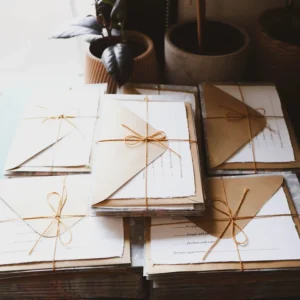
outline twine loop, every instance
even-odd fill
[[[264,108],[258,108],[253,110],[257,112],[257,114],[253,113],[248,113],[241,112],[229,107],[221,105],[218,106],[227,110],[227,111],[224,116],[227,121],[232,122],[238,122],[248,118],[258,121],[260,121],[260,119],[265,117],[266,112]],[[261,117],[259,114],[259,113],[262,115]]]
[[[231,236],[235,244],[237,251],[239,259],[241,270],[243,270],[243,266],[240,254],[239,247],[241,245],[247,245],[248,241],[248,238],[246,234],[242,228],[237,224],[238,216],[240,210],[248,193],[250,190],[247,188],[245,188],[237,210],[233,213],[228,203],[224,185],[223,181],[222,179],[222,183],[224,191],[225,196],[225,200],[219,197],[212,201],[214,202],[218,202],[223,203],[227,210],[221,209],[215,206],[215,203],[213,203],[212,208],[218,211],[227,217],[228,218],[219,219],[215,219],[215,221],[228,221],[228,222],[224,229],[221,233],[217,239],[213,244],[207,251],[203,258],[204,261],[212,251],[223,237],[228,229],[231,225]],[[237,228],[238,228],[243,235],[244,239],[243,241],[238,241],[235,233]]]
[[[66,119],[64,120],[69,121],[68,119],[72,119],[77,117],[72,115],[70,116],[62,114],[61,115],[46,117],[43,121],[43,123],[49,120],[53,120]]]
[[[50,192],[47,196],[47,201],[50,207],[54,214],[52,220],[45,230],[44,230],[42,234],[38,233],[39,237],[29,252],[30,256],[42,238],[55,238],[55,245],[53,259],[53,270],[55,270],[55,260],[57,244],[57,240],[59,239],[61,243],[65,246],[71,243],[72,239],[72,233],[70,227],[63,222],[62,219],[63,218],[62,211],[66,203],[68,198],[66,186],[66,176],[63,182],[63,187],[61,195],[57,192]],[[62,226],[69,235],[69,239],[66,241],[62,240],[61,236],[62,234]],[[53,236],[47,236],[46,233],[56,224],[56,234]],[[50,202],[53,197],[58,197],[59,201],[57,208]],[[65,216],[68,217],[70,216]]]
[[[155,142],[162,146],[164,148],[171,151],[173,153],[179,157],[181,157],[182,156],[163,143],[168,141],[167,137],[164,131],[158,131],[151,135],[142,136],[142,135],[137,132],[126,125],[122,124],[122,126],[132,132],[133,134],[125,136],[123,140],[127,146],[136,146],[142,143]]]

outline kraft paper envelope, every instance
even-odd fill
[[[141,143],[133,148],[125,144],[123,138],[132,133],[122,126],[122,123],[133,129],[140,134],[146,136],[146,122],[124,107],[117,101],[106,101],[105,110],[100,107],[99,126],[100,130],[96,136],[96,140],[106,140],[99,143],[94,152],[95,158],[93,169],[94,174],[93,195],[93,206],[137,206],[145,204],[145,199],[109,199],[113,194],[140,172],[145,169],[146,159],[146,143]],[[196,144],[192,143],[190,147],[192,152],[195,178],[196,196],[178,198],[148,199],[148,205],[204,204],[198,154]],[[148,165],[164,153],[166,149],[157,143],[147,143],[148,151]],[[191,106],[187,105],[187,111],[190,135],[191,139],[196,140],[196,136],[192,116]],[[148,125],[148,135],[150,136],[160,130]],[[168,147],[168,140],[162,143]],[[100,128],[105,128],[104,132]],[[119,141],[109,141],[115,139]]]
[[[114,101],[111,101],[106,108],[105,113],[100,116],[101,127],[105,126],[106,132],[109,131],[106,136],[99,135],[100,140],[111,139],[116,139],[121,141],[108,141],[99,142],[96,150],[94,170],[96,179],[93,190],[93,204],[95,205],[107,199],[122,186],[137,174],[145,168],[146,160],[146,143],[142,143],[134,147],[130,147],[122,141],[130,132],[121,125],[124,124],[133,129],[143,136],[146,136],[146,128],[147,124],[143,120],[127,109]],[[154,143],[147,143],[148,151],[148,165],[152,162],[167,150],[163,147]],[[148,124],[148,135],[150,136],[158,131]],[[168,141],[162,143],[168,147]]]
[[[65,183],[67,199],[61,213],[61,220],[72,232],[72,228],[85,216],[89,216],[91,211],[89,202],[83,200],[89,198],[91,183],[90,176],[81,176],[80,186],[75,178],[79,176],[73,176],[53,176],[50,181],[45,177],[36,177],[34,182],[29,177],[26,183],[26,178],[0,181],[0,201],[3,201],[10,208],[34,231],[46,237],[57,237],[57,225],[52,226],[45,233],[45,230],[53,220],[55,213],[51,208],[49,204],[51,204],[55,210],[59,204],[59,196],[53,195],[47,199],[49,193],[55,192],[62,196],[64,183]],[[119,264],[130,264],[130,258],[129,223],[124,219],[124,249],[122,257],[117,257],[97,259],[72,260],[66,261],[55,261],[56,268],[65,268],[95,266],[101,266]],[[29,270],[50,269],[54,266],[52,262],[30,262],[32,263],[17,264],[0,266],[0,272],[7,272],[19,270]],[[64,225],[60,227],[60,234],[63,235],[68,229]]]
[[[44,178],[36,177],[34,183],[30,177],[28,182],[23,179],[4,180],[0,182],[0,197],[5,203],[9,207],[35,231],[39,234],[43,234],[48,225],[52,222],[60,200],[58,195],[53,195],[48,198],[49,193],[57,193],[61,196],[63,196],[64,179],[65,185],[66,201],[61,213],[61,218],[66,225],[70,228],[85,216],[90,216],[90,203],[83,199],[87,199],[90,188],[90,178],[83,178],[82,185],[78,186],[74,185],[73,178],[62,176],[56,177],[51,177],[51,180],[45,182]],[[51,226],[45,235],[49,237],[56,236],[56,226]],[[61,226],[61,235],[67,230],[65,226]]]
[[[283,184],[283,176],[265,176],[263,177],[244,177],[232,179],[233,178],[223,178],[224,187],[226,192],[226,197],[230,208],[233,214],[235,213],[242,199],[241,200],[245,188],[249,188],[249,192],[247,195],[247,201],[244,201],[239,211],[238,216],[255,216],[260,210],[278,190]],[[204,230],[211,235],[218,237],[224,230],[228,222],[213,221],[227,216],[212,207],[214,207],[228,213],[228,208],[223,204],[218,201],[213,200],[220,198],[225,200],[225,197],[221,178],[215,178],[213,179],[208,179],[208,198],[211,202],[211,205],[207,207],[203,217],[199,218],[193,217],[187,218],[192,222]],[[235,234],[237,235],[240,231],[239,226],[242,230],[252,219],[246,219],[244,220],[236,220],[236,227]],[[224,234],[224,238],[232,238],[231,231],[231,227],[229,227]]]
[[[228,202],[233,214],[234,214],[241,200],[245,188],[251,189],[247,195],[247,201],[244,201],[237,216],[255,216],[259,211],[272,197],[276,193],[280,187],[283,187],[290,208],[291,214],[297,214],[297,212],[283,176],[275,175],[273,176],[237,177],[223,177],[224,184]],[[149,274],[156,274],[178,272],[216,271],[229,270],[240,270],[240,262],[234,262],[202,263],[175,265],[154,265],[151,260],[150,253],[151,240],[150,237],[150,221],[146,228],[146,253],[147,257],[146,262]],[[187,219],[204,230],[211,235],[218,237],[223,232],[228,221],[221,222],[212,220],[212,218],[226,218],[225,215],[215,210],[210,205],[205,212],[204,216],[199,218],[189,217]],[[300,261],[280,261],[243,262],[244,270],[257,269],[272,269],[283,268],[300,267]],[[221,180],[220,178],[210,178],[208,181],[208,196],[210,200],[215,199],[219,197],[224,199],[224,193]],[[236,220],[237,226],[235,226],[235,236],[241,231],[237,227],[240,226],[242,230],[252,219],[247,220]],[[300,234],[300,221],[298,217],[293,217],[296,229]],[[231,225],[225,234],[223,238],[232,238],[231,231]],[[224,211],[228,212],[225,206],[216,202],[215,206]]]
[[[83,159],[73,153],[74,162],[69,165],[59,164],[55,164],[55,156],[57,156],[56,149],[63,142],[68,143],[68,147],[75,148],[78,143],[91,143],[91,138],[86,139],[83,132],[90,128],[93,134],[94,126],[96,119],[100,93],[100,89],[95,87],[91,89],[85,86],[77,89],[69,90],[65,90],[45,96],[41,98],[33,97],[32,102],[28,105],[23,118],[20,123],[11,147],[7,160],[5,170],[10,173],[15,172],[29,171],[30,167],[34,171],[48,171],[53,169],[55,172],[55,167],[65,168],[68,167],[87,167],[87,163],[80,163]],[[89,152],[86,159],[84,160],[88,162],[90,154]],[[31,161],[37,158],[39,159],[38,163]],[[84,98],[88,96],[90,97],[87,103]],[[63,114],[66,118],[60,118]],[[48,163],[43,164],[44,160]],[[49,160],[50,156],[54,158]],[[72,134],[71,138],[68,136]]]
[[[300,150],[296,135],[292,125],[289,119],[285,117],[286,124],[287,126],[295,157],[295,161],[289,162],[256,162],[256,169],[261,170],[299,169],[300,167]],[[203,99],[205,103],[205,110],[210,109],[210,107],[216,105],[213,103],[220,103],[224,106],[223,99],[233,98],[225,92],[216,87],[209,84],[203,84]],[[225,170],[229,172],[232,170],[253,170],[254,166],[253,162],[245,162],[225,163],[228,158],[219,160],[213,159],[209,159],[209,167],[214,168],[218,170]],[[213,144],[215,140],[212,136],[207,134],[206,141],[211,145],[210,150],[208,149],[208,156],[214,156],[213,150],[214,145]],[[205,126],[217,122],[215,118],[207,119],[204,117]],[[283,112],[285,116],[287,115],[283,106]],[[249,136],[249,132],[245,132],[245,136]],[[253,86],[250,84],[245,84],[244,86]],[[239,122],[234,125],[240,125],[241,123],[239,120]],[[240,130],[239,127],[235,129]],[[232,132],[232,136],[235,137],[233,133]],[[234,123],[231,123],[233,127]],[[217,127],[220,125],[214,125]],[[221,127],[219,130],[223,130]]]
[[[206,117],[204,120],[207,139],[208,154],[209,164],[212,169],[221,165],[246,144],[266,127],[266,120],[262,114],[230,95],[222,91],[218,88],[210,84],[203,84],[203,91],[205,103]],[[247,119],[247,112],[250,117]],[[231,116],[231,120],[227,119]]]

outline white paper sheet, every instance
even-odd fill
[[[162,156],[148,166],[147,170],[148,174],[148,198],[155,198],[184,197],[195,195],[195,189],[193,165],[192,157],[189,142],[175,141],[169,141],[169,148],[181,155],[181,158],[167,150]],[[180,102],[176,103],[175,102],[167,103],[166,102],[158,103],[148,102],[148,122],[159,131],[164,131],[168,139],[178,139],[189,140],[189,134],[185,104]],[[126,198],[145,198],[145,171],[142,171],[112,196],[113,199]],[[146,120],[146,102],[124,101],[123,105],[144,120]]]
[[[161,90],[159,95],[157,90],[150,90],[138,89],[138,90],[142,95],[117,94],[116,95],[112,94],[109,94],[105,95],[106,99],[122,101],[130,101],[132,100],[144,102],[145,96],[146,95],[148,96],[149,100],[149,101],[166,102],[183,102],[190,103],[192,107],[193,113],[195,113],[196,107],[196,103],[195,96],[193,93],[172,91],[163,91]]]
[[[220,241],[204,262],[202,258],[217,238],[208,234],[203,230],[187,220],[179,219],[176,223],[183,222],[187,223],[173,225],[151,226],[151,259],[154,264],[182,264],[197,263],[220,262],[230,262],[239,261],[236,247],[232,238],[219,240]],[[244,231],[247,236],[249,241],[247,245],[239,247],[242,261],[262,261],[285,260],[293,260],[300,259],[300,240],[296,230],[292,217],[277,217],[257,219],[253,219],[245,226]],[[276,194],[267,202],[259,212],[258,215],[286,214],[291,214],[284,191],[281,187]],[[157,224],[174,223],[174,219],[163,219],[153,218],[152,223]],[[236,237],[238,241],[243,241],[243,236],[240,232]]]
[[[53,145],[46,149],[23,164],[22,167],[44,167],[57,166],[64,167],[89,166],[91,151],[93,142],[94,128],[97,114],[100,95],[102,91],[98,85],[85,85],[71,89],[54,88],[52,89],[38,89],[34,91],[31,97],[31,101],[28,105],[24,115],[24,120],[20,124],[25,128],[19,128],[16,138],[14,148],[23,149],[19,144],[24,143],[24,139],[28,142],[34,142],[34,136],[30,136],[30,123],[35,122],[40,122],[46,126],[41,126],[41,130],[47,129],[47,126],[53,126],[57,127],[57,134],[63,138]],[[59,116],[63,114],[69,116],[76,116],[76,118],[62,119],[56,120],[50,119],[46,120],[47,117]],[[42,118],[39,120],[25,120],[28,118],[35,118]],[[21,143],[16,143],[20,139]],[[44,135],[47,136],[47,130]],[[10,151],[17,151],[16,149]]]
[[[246,104],[255,109],[262,108],[264,109],[268,128],[266,128],[253,139],[255,159],[256,162],[288,162],[295,161],[294,153],[290,139],[289,134],[285,120],[283,118],[283,113],[281,107],[281,103],[276,88],[272,86],[240,86]],[[253,162],[253,155],[251,143],[248,143],[230,158],[226,163],[243,162]],[[238,86],[223,86],[217,85],[217,87],[238,99],[238,100],[242,101],[241,93]],[[280,118],[269,118],[267,117],[276,116]]]
[[[78,218],[77,223],[73,224],[70,228],[72,240],[69,244],[63,245],[58,238],[55,259],[56,260],[74,260],[122,257],[124,245],[124,238],[123,219],[119,218],[88,216],[83,218]],[[48,262],[53,260],[55,244],[55,238],[42,238],[31,255],[29,253],[40,236],[34,230],[33,222],[39,222],[45,230],[51,221],[50,219],[29,220],[24,221],[20,219],[19,215],[8,206],[5,202],[5,197],[1,198],[1,188],[0,191],[0,233],[1,237],[0,250],[0,265],[14,264],[32,262]],[[90,187],[88,177],[84,176],[72,176],[69,181],[68,188],[68,199],[66,205],[72,205],[71,201],[73,192],[72,186],[80,187],[83,193],[87,197],[80,197],[81,201],[85,201],[88,207],[90,202],[89,195],[89,191]],[[20,199],[29,205],[35,205],[27,195],[35,192],[29,183],[28,189],[19,188]],[[50,182],[49,187],[51,190],[51,182],[56,181],[58,177],[44,177],[39,183],[44,185],[46,181]],[[67,231],[62,234],[61,238],[65,242],[69,242],[70,232]],[[73,219],[62,215],[61,219],[67,226]],[[33,181],[37,178],[11,179],[11,181],[22,181],[26,182]],[[11,191],[14,186],[10,184],[8,188],[5,184],[0,186],[5,188],[5,195],[9,194],[9,188]],[[40,201],[47,201],[46,197]],[[56,225],[54,225],[54,231],[56,231]],[[16,193],[16,190],[10,192]],[[21,186],[17,184],[16,187]]]

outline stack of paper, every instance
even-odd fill
[[[286,114],[282,108],[280,98],[274,85],[225,85],[221,84],[215,85],[205,83],[200,86],[201,92],[201,105],[205,136],[205,141],[207,153],[208,167],[210,174],[235,174],[270,171],[295,169],[296,170],[300,168],[300,150],[297,144],[295,134],[288,119]]]
[[[144,273],[148,279],[153,280],[152,290],[153,300],[161,297],[180,298],[184,292],[186,298],[192,299],[203,294],[204,298],[227,299],[230,293],[234,293],[239,300],[242,295],[248,299],[256,293],[259,287],[254,288],[254,283],[264,284],[265,289],[259,292],[259,297],[268,297],[276,291],[278,297],[289,288],[288,296],[299,295],[299,285],[295,278],[295,269],[300,267],[300,223],[298,214],[300,205],[299,199],[300,187],[296,175],[257,175],[238,177],[217,177],[208,179],[208,196],[213,201],[203,217],[179,218],[153,218],[146,228],[145,263]],[[283,289],[280,293],[278,286]]]
[[[94,179],[93,192],[93,205],[98,215],[129,215],[133,216],[142,215],[200,215],[204,209],[204,199],[196,134],[193,113],[190,103],[182,101],[172,102],[171,96],[155,96],[156,100],[140,95],[106,95],[100,105],[99,121],[97,125],[95,136],[97,146],[94,150],[94,155],[93,175]],[[145,136],[151,137],[149,141],[145,142]]]
[[[13,286],[18,285],[18,296],[43,298],[77,297],[81,298],[90,294],[95,296],[140,298],[144,293],[141,267],[141,261],[138,257],[137,251],[138,243],[133,239],[132,258],[130,254],[129,221],[121,218],[116,218],[95,216],[91,208],[91,175],[72,175],[68,176],[59,176],[9,179],[0,181],[0,231],[1,235],[0,252],[0,276],[1,284],[0,297],[10,297],[14,292]],[[135,234],[138,227],[135,225]]]
[[[57,88],[47,88],[35,89],[27,96],[28,100],[25,112],[20,122],[8,155],[5,168],[6,174],[10,176],[31,175],[43,175],[61,173],[85,173],[91,171],[91,156],[93,145],[94,133],[95,125],[97,120],[99,103],[101,96],[105,93],[107,85],[103,84],[100,85],[83,85],[69,89]]]

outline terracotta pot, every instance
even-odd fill
[[[208,20],[204,34],[205,38],[203,43],[204,47],[203,51],[203,55],[197,54],[197,42],[196,23],[192,22],[176,25],[170,28],[165,37],[165,58],[166,64],[165,69],[166,81],[171,84],[186,85],[196,85],[202,81],[237,81],[241,79],[247,63],[249,48],[249,35],[241,28],[226,22],[214,20]]]
[[[143,83],[160,83],[160,77],[159,68],[156,60],[156,56],[154,46],[152,40],[147,36],[141,33],[133,31],[126,31],[126,36],[129,41],[136,43],[144,47],[144,52],[134,58],[134,66],[132,74],[130,80],[134,82]],[[91,44],[86,54],[85,81],[85,83],[89,84],[100,83],[108,83],[108,93],[115,93],[117,89],[117,83],[112,80],[111,76],[107,73],[105,68],[101,61],[101,59],[94,54],[97,53],[101,53],[109,44],[108,39],[106,38],[96,43]]]
[[[278,24],[278,19],[280,20],[286,13],[286,8],[277,8],[277,9],[265,11],[259,17],[256,29],[256,73],[257,79],[264,81],[270,81],[275,82],[279,89],[284,92],[288,92],[292,89],[299,90],[300,80],[300,46],[295,45],[273,38],[269,33],[271,30],[275,34],[283,30],[281,24]],[[300,16],[300,8],[298,8],[299,14]]]

